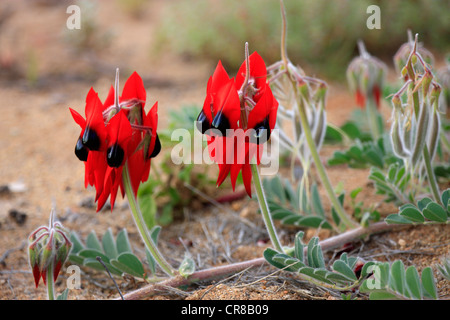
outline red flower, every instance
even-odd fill
[[[271,130],[273,130],[275,125],[278,105],[266,80],[267,71],[263,59],[255,52],[249,58],[249,72],[247,76],[247,67],[245,61],[241,66],[235,79],[230,79],[220,61],[213,75],[208,81],[207,92],[203,108],[198,117],[197,122],[198,129],[203,133],[208,135],[208,146],[211,159],[218,163],[219,171],[217,186],[221,185],[229,173],[234,191],[238,175],[241,171],[247,193],[251,198],[251,170],[250,165],[254,158],[259,165],[263,149],[262,144],[269,139]]]
[[[118,100],[116,96],[116,91],[112,86],[103,105],[100,101],[97,94],[91,89],[86,100],[86,120],[75,111],[70,109],[74,120],[81,126],[81,133],[76,145],[75,152],[78,158],[85,163],[85,186],[91,185],[96,188],[97,212],[103,207],[109,196],[112,210],[113,209],[118,190],[124,195],[124,189],[122,179],[122,173],[124,165],[128,165],[131,183],[135,197],[140,183],[148,179],[150,168],[150,159],[158,154],[161,148],[157,132],[157,102],[146,115],[144,111],[146,99],[146,92],[141,78],[135,71],[125,83],[122,95]]]

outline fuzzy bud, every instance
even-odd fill
[[[62,265],[65,263],[69,254],[72,244],[66,235],[66,232],[60,223],[54,223],[53,218],[53,213],[52,211],[49,227],[41,226],[31,233],[28,239],[28,250],[29,264],[32,270],[33,275],[36,287],[38,287],[41,277],[46,285],[47,277],[47,270],[53,270],[53,280],[56,280]]]

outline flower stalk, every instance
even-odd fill
[[[265,194],[261,181],[257,166],[256,164],[251,164],[252,175],[259,205],[260,207],[264,223],[274,249],[280,252],[283,252],[282,246],[278,237],[271,215],[270,211]]]
[[[326,128],[326,117],[324,108],[326,89],[326,84],[321,80],[305,76],[301,69],[293,65],[290,61],[287,54],[286,44],[287,24],[286,13],[283,0],[280,0],[282,23],[281,50],[281,61],[277,62],[268,68],[271,76],[269,82],[273,88],[275,96],[280,103],[280,114],[290,111],[292,121],[294,130],[294,140],[292,141],[287,137],[287,145],[291,147],[293,152],[299,156],[304,168],[304,180],[311,161],[313,162],[317,170],[319,177],[336,212],[344,225],[348,228],[353,228],[358,225],[345,211],[338,199],[334,191],[324,166],[320,158],[318,149],[320,149],[324,136]],[[308,111],[314,119],[311,124],[308,118]],[[293,107],[289,110],[289,105]],[[316,90],[313,92],[312,87]],[[307,106],[310,110],[306,110]]]
[[[140,235],[150,253],[157,263],[165,273],[169,276],[175,276],[176,272],[175,270],[167,261],[163,256],[153,241],[147,228],[142,214],[139,207],[137,200],[134,193],[129,174],[128,163],[126,163],[122,173],[123,183],[125,191],[128,201],[130,210],[132,214],[135,224],[137,227]]]
[[[405,52],[405,46],[402,46],[396,56],[396,61],[405,61],[405,65],[401,70],[405,83],[397,93],[393,95],[392,102],[394,107],[393,116],[393,126],[391,129],[391,140],[396,154],[406,162],[413,174],[423,169],[426,175],[432,196],[434,201],[441,204],[441,200],[438,183],[432,166],[432,162],[439,139],[440,119],[438,107],[440,91],[441,91],[439,84],[435,80],[429,65],[419,50],[418,39],[418,34],[416,34],[414,42],[409,41],[410,53]],[[403,106],[401,98],[404,94],[408,96],[407,102]],[[415,139],[411,142],[410,136],[413,131]],[[407,59],[401,57],[407,55]]]

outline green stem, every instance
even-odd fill
[[[435,202],[442,204],[439,191],[439,187],[437,181],[431,162],[431,160],[427,144],[425,144],[422,153],[429,185]],[[418,117],[420,108],[419,95],[417,91],[412,94],[416,120]],[[421,107],[425,108],[428,106],[424,105]]]
[[[353,228],[357,226],[357,223],[352,220],[346,213],[344,209],[336,196],[330,182],[329,178],[321,161],[307,120],[306,115],[304,108],[304,104],[300,101],[299,106],[299,111],[301,124],[304,131],[305,137],[319,176],[322,182],[330,200],[337,214],[345,225],[348,227]]]
[[[135,223],[144,242],[147,248],[155,260],[161,268],[167,275],[171,276],[175,276],[176,272],[172,267],[165,259],[162,255],[153,241],[147,228],[143,217],[138,205],[137,200],[135,197],[130,178],[128,168],[128,163],[126,163],[123,168],[122,176],[124,188],[126,193],[130,209],[132,213]]]
[[[262,214],[264,222],[270,238],[275,250],[279,251],[282,254],[283,250],[277,235],[272,219],[271,215],[266,198],[264,192],[257,166],[255,163],[250,164],[252,172],[253,178],[258,200]]]
[[[440,196],[439,188],[431,162],[431,160],[428,148],[426,144],[425,145],[423,151],[423,157],[427,174],[430,187],[435,201],[436,202],[442,205],[441,199]]]
[[[369,125],[372,137],[375,143],[377,141],[380,136],[381,135],[380,130],[378,123],[379,113],[376,107],[376,105],[372,98],[368,98],[367,101],[366,108],[367,118]]]
[[[54,286],[53,269],[54,271],[53,265],[54,264],[50,263],[46,272],[47,272],[46,280],[47,284],[47,290],[48,300],[55,300],[54,291]]]

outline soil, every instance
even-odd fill
[[[86,94],[91,86],[104,98],[113,82],[116,66],[121,70],[121,84],[134,69],[142,76],[147,90],[147,105],[159,102],[159,128],[167,127],[168,112],[190,105],[202,106],[207,79],[214,68],[212,64],[175,56],[169,52],[156,58],[151,53],[156,23],[164,6],[164,0],[148,1],[138,17],[128,13],[115,1],[98,1],[95,13],[98,39],[82,51],[73,43],[65,41],[70,32],[66,27],[67,3],[56,1],[2,1],[0,8],[0,83],[1,108],[0,169],[0,240],[0,300],[46,300],[45,287],[35,288],[27,257],[27,236],[39,226],[46,225],[52,208],[66,228],[76,231],[83,240],[92,229],[100,236],[110,227],[114,233],[126,227],[136,253],[144,259],[143,245],[134,225],[125,200],[119,199],[113,212],[106,210],[96,213],[94,207],[88,205],[94,195],[94,189],[84,189],[84,167],[74,155],[73,150],[79,130],[69,113],[69,106],[82,112]],[[197,194],[192,204],[177,215],[174,222],[163,227],[160,238],[160,248],[174,265],[179,264],[187,249],[195,258],[199,269],[258,258],[269,245],[254,199],[246,197],[216,206]],[[279,272],[265,264],[260,267],[244,271],[231,277],[199,283],[186,288],[169,290],[145,299],[229,299],[252,300],[256,299],[291,300],[342,299],[339,293],[312,285],[291,274]],[[449,299],[449,286],[435,267],[449,253],[450,237],[448,224],[405,228],[354,241],[352,253],[370,259],[384,261],[403,260],[406,265],[415,265],[420,269],[432,265],[441,299]],[[340,166],[327,168],[333,185],[340,183],[348,190],[363,186],[363,192],[358,196],[367,204],[378,204],[380,213],[384,216],[395,211],[395,206],[383,202],[367,179],[368,170]],[[81,289],[69,291],[69,299],[89,300],[118,298],[117,289],[105,273],[83,268]],[[337,125],[347,120],[354,107],[354,101],[343,84],[330,83],[327,111],[329,121]],[[126,277],[115,279],[125,294],[146,284]],[[291,244],[298,229],[277,224],[283,244]],[[229,185],[208,189],[208,197],[215,198],[232,194]],[[58,292],[64,289],[67,275],[63,269],[55,287]],[[334,152],[335,147],[325,146],[321,153],[324,160]],[[319,236],[322,240],[334,234],[320,231]],[[307,238],[316,234],[316,230],[305,230]],[[102,44],[109,37],[112,32],[110,43]],[[389,113],[388,107],[383,105],[383,112]]]

